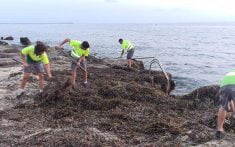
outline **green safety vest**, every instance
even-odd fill
[[[85,50],[84,51],[81,47],[82,42],[80,41],[74,40],[70,40],[70,45],[73,49],[71,52],[71,56],[76,59],[81,58],[79,57],[83,56],[87,57],[88,56],[90,51],[89,48]]]
[[[123,40],[123,43],[121,45],[122,50],[126,51],[130,51],[129,50],[134,48],[133,44],[129,41],[127,40]]]
[[[221,87],[228,85],[233,85],[234,84],[235,86],[235,70],[232,70],[232,71],[226,74],[220,84],[220,88]]]
[[[30,47],[23,48],[21,52],[22,54],[26,56],[26,58],[27,62],[31,63],[32,62],[43,62],[45,64],[49,64],[49,60],[47,55],[45,51],[42,55],[37,56],[34,52],[35,48],[35,46],[28,46]]]

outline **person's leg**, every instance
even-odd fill
[[[28,81],[27,81],[29,77],[33,70],[33,65],[30,63],[29,62],[27,67],[24,67],[24,73],[23,77],[21,81],[21,89],[24,89]]]
[[[231,96],[231,91],[228,86],[224,86],[226,87],[222,87],[220,90],[220,107],[218,112],[217,125],[217,131],[224,132],[223,126],[226,118],[227,112],[231,110],[228,109],[230,109],[229,107],[231,106],[229,106],[231,99],[232,101]]]
[[[77,73],[76,74],[77,70],[77,63],[73,62],[71,64],[71,70],[72,68],[71,75],[71,82],[72,86],[75,86]]]
[[[132,58],[134,54],[134,49],[130,49],[132,50],[129,50],[127,54],[128,66],[129,67],[131,68],[132,64]]]
[[[39,85],[41,92],[43,90],[44,86],[44,74],[43,73],[39,73],[38,75],[39,79]]]
[[[87,65],[86,61],[81,62],[81,65],[80,66],[86,71],[83,71],[84,81],[85,85],[87,82],[87,76],[88,78],[87,69]]]
[[[74,70],[72,70],[71,75],[72,73],[71,78],[71,84],[74,86],[76,82],[76,71]]]
[[[24,89],[27,83],[27,81],[30,75],[30,73],[24,73],[23,79],[21,81],[21,89]]]
[[[224,132],[224,128],[223,127],[227,113],[227,111],[222,107],[221,106],[218,112],[217,126],[217,130],[223,132]]]
[[[39,62],[41,63],[35,63],[33,64],[34,68],[33,68],[35,73],[38,75],[39,79],[39,85],[40,91],[42,91],[44,87],[44,82],[45,84],[44,79],[44,68],[43,63]]]
[[[85,73],[84,71],[84,82],[86,85],[87,81],[87,76],[88,76],[86,71]]]

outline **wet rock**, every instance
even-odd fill
[[[26,37],[20,37],[20,41],[22,45],[26,46],[31,45],[31,41]]]
[[[9,37],[1,37],[1,40],[13,40],[15,39],[11,36],[7,36]]]
[[[0,67],[6,66],[10,66],[15,65],[18,63],[10,58],[0,58]]]
[[[219,100],[219,92],[220,86],[218,85],[211,85],[213,86],[208,86],[202,87],[198,89],[197,89],[190,93],[181,97],[184,99],[194,100],[196,99],[203,102],[203,101],[210,100],[214,101],[214,104],[218,104]]]
[[[67,61],[71,61],[66,57],[62,56],[50,56],[50,59],[53,60]]]
[[[1,52],[5,53],[18,53],[20,51],[16,48],[8,48],[10,49],[6,49]]]
[[[0,41],[0,45],[8,45],[8,43],[4,41]]]
[[[122,59],[114,60],[108,58],[104,58],[103,60],[103,64],[109,65],[109,66],[118,68],[119,67],[127,67],[127,60]],[[132,68],[140,70],[144,70],[144,65],[142,61],[134,60],[133,61]]]
[[[159,85],[161,89],[165,92],[167,92],[167,88],[169,88],[168,91],[169,89],[168,93],[169,93],[173,90],[175,89],[175,83],[172,79],[172,75],[169,73],[167,73],[167,74],[169,78],[169,84],[168,81],[165,76],[163,72],[159,71],[151,71],[151,75],[149,72],[149,70],[143,70],[140,72],[140,76],[141,74],[142,76],[139,77],[139,80],[144,81],[145,81],[152,84],[154,86],[155,86]],[[145,74],[145,76],[142,75],[143,74]]]
[[[0,51],[0,58],[10,58],[18,56],[20,56],[16,53],[1,53]]]
[[[97,63],[95,64],[103,63],[103,59],[101,59],[91,55],[89,55],[87,59],[88,62],[91,63]]]

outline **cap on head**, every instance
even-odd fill
[[[41,55],[42,54],[46,51],[47,51],[47,48],[42,42],[38,41],[37,40],[34,53],[37,55]]]
[[[84,50],[85,48],[85,50],[89,48],[90,46],[88,42],[87,41],[83,41],[81,45]]]
[[[123,39],[119,39],[119,43],[122,44],[123,43]]]

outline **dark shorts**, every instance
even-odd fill
[[[133,48],[134,49],[130,49],[127,53],[127,59],[132,59],[132,58],[134,54],[135,49]]]
[[[44,68],[43,63],[39,62],[37,63],[28,63],[29,66],[24,68],[24,72],[27,73],[37,73],[35,74],[40,73],[44,73]]]
[[[74,62],[72,61],[71,65],[72,71],[76,71],[78,67],[76,62]],[[87,62],[86,61],[82,61],[80,64],[80,65],[83,69],[87,70]]]
[[[221,86],[220,93],[220,107],[224,108],[227,112],[228,110],[228,104],[232,99],[235,104],[235,85],[227,85],[222,87]]]

